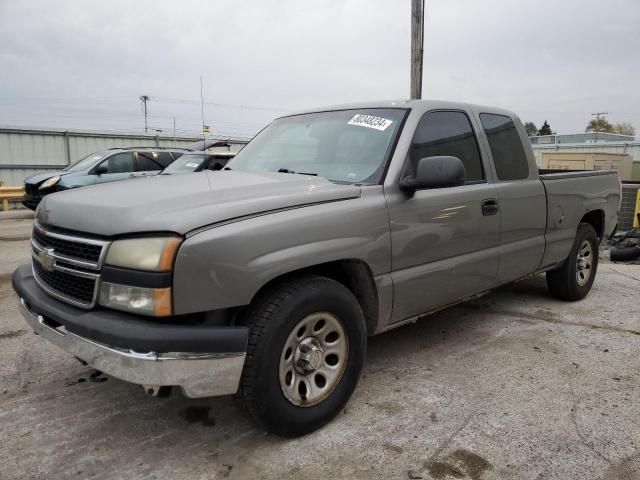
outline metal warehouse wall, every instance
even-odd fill
[[[92,153],[116,147],[145,146],[185,147],[201,139],[194,137],[175,137],[148,135],[138,135],[91,131],[24,128],[0,128],[0,180],[7,185],[17,186],[22,185],[24,178],[36,173],[62,168]],[[231,145],[230,151],[239,151],[249,139],[224,137]]]
[[[588,143],[572,144],[538,145],[532,145],[537,164],[540,166],[542,159],[542,152],[551,152],[555,151],[560,152],[593,153],[628,154],[632,156],[633,162],[632,167],[631,180],[640,181],[640,142],[624,142],[620,143],[602,143],[586,144]]]

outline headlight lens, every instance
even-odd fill
[[[181,238],[174,236],[167,236],[165,237],[146,237],[118,240],[114,241],[109,248],[105,261],[108,265],[147,271],[171,271],[173,267],[173,263],[179,246],[181,242]]]
[[[55,176],[50,178],[44,182],[39,186],[39,190],[41,190],[52,187],[58,183],[60,179],[60,176]]]
[[[171,288],[165,288],[156,289],[139,287],[102,282],[100,289],[100,296],[99,301],[100,305],[110,308],[144,315],[163,316],[171,315],[172,311],[171,298]]]

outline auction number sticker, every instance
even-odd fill
[[[362,114],[355,114],[348,123],[349,125],[360,126],[364,127],[371,128],[382,131],[386,130],[394,121],[380,117],[370,115]]]

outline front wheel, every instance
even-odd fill
[[[247,314],[250,334],[243,374],[238,395],[240,402],[258,425],[268,431],[282,436],[291,437],[302,435],[321,427],[338,414],[347,402],[356,386],[364,361],[366,346],[366,326],[361,307],[352,293],[340,283],[325,277],[309,276],[286,282],[268,291],[258,299]]]
[[[599,242],[594,228],[589,224],[581,223],[578,228],[577,234],[569,256],[561,267],[546,273],[547,284],[550,292],[555,297],[568,301],[575,301],[584,298],[591,290],[597,271],[599,255]]]

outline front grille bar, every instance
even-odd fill
[[[64,255],[53,253],[51,255],[60,260],[73,265],[99,271],[105,259],[110,242],[106,241],[79,237],[47,231],[36,222],[34,225],[34,229],[44,236],[79,244],[84,244],[101,247],[101,251],[97,262],[93,262],[86,260]],[[32,245],[39,250],[46,249],[47,246],[39,244],[32,234],[31,239]]]
[[[38,262],[42,268],[46,268],[40,261],[40,254],[44,252],[52,259],[52,264],[48,266],[52,272],[56,271],[64,274],[93,280],[94,283],[91,302],[87,303],[57,290],[53,285],[49,285],[37,272],[35,266],[32,267],[34,277],[39,286],[48,294],[66,303],[85,309],[91,309],[96,305],[100,284],[100,269],[104,261],[110,242],[67,235],[48,231],[36,223],[34,227],[40,235],[78,244],[86,244],[101,247],[97,263],[90,261],[56,253],[54,249],[49,248],[45,245],[41,245],[32,234],[31,240],[33,262]]]

